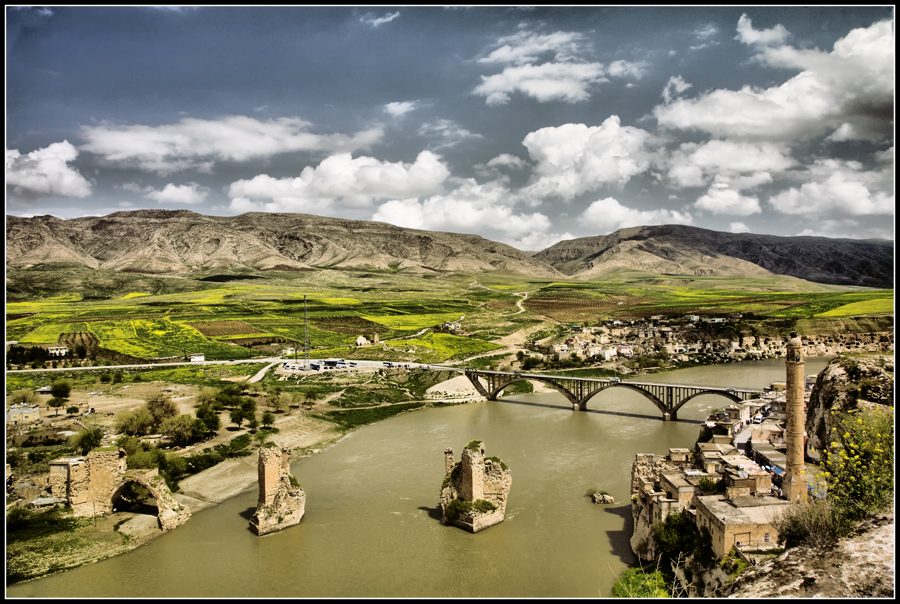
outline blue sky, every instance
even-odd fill
[[[526,250],[541,250],[562,239],[606,234],[627,226],[676,223],[729,232],[894,239],[894,39],[892,7],[372,7],[6,7],[6,214],[71,218],[145,208],[188,209],[202,214],[235,215],[251,211],[294,212],[390,223],[411,228],[476,234]]]

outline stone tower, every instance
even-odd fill
[[[804,396],[805,381],[804,374],[804,362],[801,351],[802,341],[796,332],[791,332],[786,355],[786,409],[787,415],[786,438],[786,466],[783,481],[783,494],[790,501],[805,501],[807,496],[807,485],[804,460],[804,449],[805,419]]]

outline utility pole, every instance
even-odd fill
[[[304,344],[305,366],[305,370],[310,370],[309,347],[308,321],[307,306],[307,294],[304,294]]]

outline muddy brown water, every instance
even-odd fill
[[[306,515],[299,525],[259,538],[247,526],[258,496],[255,488],[214,507],[196,513],[188,523],[126,554],[6,589],[9,597],[609,597],[615,578],[631,561],[630,470],[636,453],[666,454],[670,447],[691,447],[699,432],[699,423],[710,410],[728,404],[718,396],[697,397],[679,412],[679,422],[662,422],[655,407],[638,393],[612,388],[591,400],[588,412],[573,412],[569,403],[556,393],[518,395],[511,399],[412,412],[363,428],[318,455],[292,463],[292,471],[307,493]],[[487,456],[498,456],[511,468],[513,480],[505,522],[474,535],[440,523],[438,501],[444,470],[444,447],[453,447],[458,460],[464,445],[474,438],[485,441]],[[639,378],[645,381],[758,389],[785,377],[783,360],[771,360],[682,370]],[[620,503],[595,506],[585,494],[589,488],[605,489]],[[826,358],[806,359],[806,373],[816,373],[827,364]]]

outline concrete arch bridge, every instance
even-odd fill
[[[519,372],[508,372],[473,370],[465,370],[464,373],[480,394],[489,400],[496,400],[498,395],[504,388],[517,381],[528,380],[542,382],[564,395],[573,404],[573,410],[585,411],[589,400],[600,392],[612,388],[625,388],[638,392],[653,403],[661,411],[663,421],[677,420],[677,411],[695,397],[708,394],[719,395],[733,402],[740,402],[758,397],[762,394],[761,390],[725,388],[706,386],[695,386],[640,382],[629,382],[612,379],[569,377],[554,375],[528,374]]]

